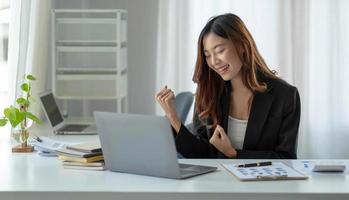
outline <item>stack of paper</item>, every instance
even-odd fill
[[[102,151],[100,141],[99,140],[90,142],[75,144],[76,145],[71,145],[67,146],[67,149],[75,150],[77,151],[89,153],[94,152],[100,152]]]
[[[103,161],[99,161],[95,162],[87,163],[74,162],[68,161],[63,161],[63,167],[66,169],[72,169],[89,170],[105,170],[105,166]]]
[[[59,159],[63,161],[63,167],[66,168],[73,169],[96,170],[103,170],[105,169],[104,164],[104,160],[100,144],[99,142],[90,142],[88,143],[84,143],[73,145],[69,145],[63,148],[57,150],[58,156]]]
[[[44,156],[57,156],[57,150],[60,149],[64,148],[69,145],[73,145],[73,143],[69,143],[56,140],[52,139],[48,137],[42,136],[44,137],[37,137],[31,140],[30,139],[30,144],[34,146],[37,151],[38,151],[39,155]]]

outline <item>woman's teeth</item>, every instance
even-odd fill
[[[229,66],[230,65],[226,65],[224,66],[220,68],[219,67],[219,72],[223,73],[226,72]]]

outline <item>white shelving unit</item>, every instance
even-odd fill
[[[127,112],[127,11],[119,9],[115,10],[69,9],[52,9],[52,88],[54,94],[63,107],[63,115],[73,117],[75,122],[78,117],[82,117],[84,119],[92,117],[91,105],[98,100],[100,105],[102,101],[113,101],[113,108],[108,108],[107,111]],[[74,116],[70,115],[72,110],[77,109],[75,105],[72,109],[69,103],[73,101],[80,101],[78,105],[81,105],[81,112],[79,116]]]

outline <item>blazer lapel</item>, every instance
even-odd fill
[[[256,93],[252,102],[250,114],[247,126],[246,131],[243,147],[243,149],[254,149],[259,139],[264,124],[266,120],[274,98],[269,92],[266,92],[262,93]]]
[[[229,85],[227,85],[224,92],[222,96],[221,103],[221,110],[222,114],[221,123],[222,128],[227,132],[228,124],[228,119],[230,107],[230,91],[231,93],[230,82]]]
[[[222,116],[221,120],[221,124],[220,124],[227,134],[228,122],[228,120],[230,103],[230,99],[231,85],[230,81],[226,82],[225,81],[225,86],[224,91],[221,98],[221,116]],[[217,151],[217,158],[226,158],[226,156],[222,153],[219,151]]]

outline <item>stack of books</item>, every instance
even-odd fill
[[[82,143],[73,145],[69,145],[63,148],[57,150],[58,158],[63,161],[63,167],[67,169],[71,169],[94,170],[105,170],[104,160],[100,143],[98,140],[94,142]]]

